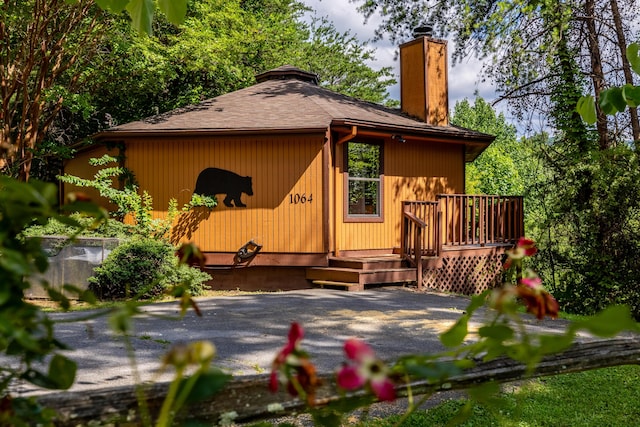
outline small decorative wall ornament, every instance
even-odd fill
[[[252,178],[249,176],[241,176],[231,171],[217,168],[207,168],[200,172],[196,182],[194,193],[204,196],[214,197],[218,194],[226,194],[223,203],[228,207],[246,207],[241,198],[242,193],[253,196],[252,183]]]
[[[237,264],[247,262],[255,257],[262,247],[263,246],[256,243],[252,240],[250,240],[238,250],[234,258],[234,262]]]

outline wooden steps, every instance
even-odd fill
[[[306,269],[306,278],[319,287],[341,288],[350,291],[359,291],[364,290],[366,285],[393,284],[415,282],[417,277],[416,269],[407,267],[402,259],[398,256],[383,256],[379,257],[339,258],[329,258],[329,267],[314,267]]]

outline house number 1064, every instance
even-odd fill
[[[290,204],[300,204],[311,203],[313,199],[313,197],[311,193],[308,197],[305,193],[299,194],[301,193],[294,193],[296,194],[291,194],[289,195],[290,199]]]

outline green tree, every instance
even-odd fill
[[[409,29],[425,18],[434,22],[436,34],[451,34],[456,44],[454,56],[458,60],[472,51],[487,61],[482,74],[496,85],[501,99],[507,101],[511,112],[516,118],[538,117],[550,130],[551,138],[540,136],[529,140],[537,156],[529,163],[538,170],[538,178],[526,180],[527,204],[535,205],[535,231],[542,240],[542,263],[539,268],[554,287],[565,309],[591,312],[611,303],[629,302],[638,318],[640,297],[635,290],[635,257],[629,252],[637,249],[638,237],[634,231],[638,218],[638,207],[635,201],[639,186],[635,166],[637,153],[627,145],[637,138],[637,117],[630,107],[628,115],[606,116],[606,106],[617,98],[607,98],[607,87],[630,84],[627,71],[634,65],[635,58],[624,46],[625,41],[638,39],[638,28],[633,26],[635,3],[626,1],[621,9],[616,0],[583,0],[571,2],[543,0],[501,0],[490,2],[471,0],[432,3],[427,1],[373,0],[362,2],[361,9],[366,17],[379,12],[383,17],[379,35],[389,32],[392,38],[405,37]],[[595,127],[586,126],[575,109],[584,92],[593,94]],[[404,27],[396,25],[403,18],[410,24]]]
[[[305,32],[309,34],[308,38],[295,53],[295,58],[291,58],[291,63],[301,68],[318,74],[320,81],[320,85],[337,92],[360,99],[376,103],[392,106],[398,103],[389,98],[387,88],[396,83],[391,67],[383,67],[378,70],[374,70],[366,63],[375,60],[375,51],[368,46],[368,42],[361,42],[350,31],[338,32],[330,21],[326,18],[314,18],[309,28]]]
[[[141,33],[148,34],[152,34],[152,26],[157,8],[172,23],[178,25],[184,20],[187,8],[187,0],[160,0],[156,1],[150,0],[96,0],[96,3],[102,8],[115,13],[126,11],[131,21],[131,25]],[[68,0],[72,3],[82,1],[80,0]]]
[[[638,27],[633,25],[637,8],[636,1],[624,0],[622,9],[616,0],[585,0],[573,1],[541,0],[500,0],[488,2],[480,0],[464,0],[432,2],[427,0],[412,1],[402,0],[359,0],[359,9],[367,19],[377,14],[381,17],[377,37],[388,36],[393,40],[406,39],[416,25],[431,22],[437,35],[450,35],[455,43],[454,59],[460,59],[472,53],[485,59],[484,76],[492,80],[502,98],[508,102],[515,116],[523,118],[530,116],[549,117],[553,104],[551,99],[563,78],[573,79],[581,85],[580,91],[593,93],[597,100],[606,87],[629,79],[629,60],[624,53],[627,40],[638,40]],[[637,115],[608,120],[602,111],[597,110],[597,131],[600,148],[604,149],[615,145],[622,139],[636,139]],[[558,69],[558,63],[566,58],[572,60],[574,75],[567,75],[568,68]],[[564,107],[565,111],[574,111],[578,99],[566,98]]]
[[[89,1],[29,0],[22,2],[6,2],[0,9],[2,19],[0,27],[0,100],[0,165],[3,173],[27,180],[31,175],[51,180],[59,173],[62,159],[72,155],[69,145],[111,125],[139,119],[241,88],[253,84],[255,74],[287,63],[318,72],[324,86],[375,102],[390,102],[385,88],[393,83],[391,69],[374,71],[365,64],[372,56],[372,50],[348,33],[339,34],[330,22],[319,20],[310,25],[301,19],[308,8],[296,0],[262,0],[246,1],[194,0],[183,13],[170,9],[174,2],[158,1],[162,14],[142,19],[146,22],[142,27],[136,24],[136,19],[155,12],[154,2],[146,0],[101,0],[97,3],[106,13]],[[129,18],[133,18],[135,29],[151,25],[153,30],[140,35],[132,32]],[[120,13],[126,8],[128,15]]]
[[[495,110],[483,98],[476,98],[472,106],[467,99],[456,103],[451,120],[452,124],[496,136],[494,142],[472,163],[466,165],[466,193],[476,194],[522,195],[524,191],[525,184],[522,172],[525,167],[523,163],[524,156],[523,147],[517,140],[515,126],[508,124],[503,114],[496,114]]]
[[[21,1],[4,1],[0,7],[0,101],[0,163],[3,173],[17,177],[25,181],[29,179],[34,156],[41,151],[48,131],[65,104],[71,111],[83,108],[84,98],[78,95],[78,88],[87,82],[86,68],[94,60],[105,33],[107,18],[92,2],[85,1],[72,3],[62,0],[25,0]]]
[[[303,21],[303,15],[308,9],[301,2],[289,0],[265,0],[249,2],[237,0],[198,0],[190,3],[186,18],[179,28],[160,18],[155,21],[153,37],[130,35],[127,22],[120,22],[106,49],[117,53],[95,70],[95,78],[86,91],[91,95],[97,111],[108,115],[117,123],[131,121],[200,101],[251,85],[256,74],[286,64],[293,65],[319,74],[321,85],[340,92],[374,102],[389,102],[387,87],[394,83],[390,68],[373,71],[365,62],[373,58],[373,51],[349,33],[339,33],[330,22],[320,19],[308,24]]]

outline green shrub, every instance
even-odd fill
[[[82,237],[120,238],[121,239],[130,237],[133,233],[133,227],[113,219],[109,219],[98,224],[94,225],[96,218],[77,213],[75,213],[68,216],[74,221],[82,227],[82,231],[78,234],[78,227],[64,223],[54,218],[49,219],[47,223],[43,225],[35,225],[28,228],[24,231],[24,235],[28,237],[38,237],[51,235],[56,236],[65,236],[76,235]]]
[[[102,264],[94,270],[94,275],[89,280],[89,287],[100,299],[120,299],[136,297],[144,299],[155,298],[161,295],[172,286],[180,284],[187,286],[192,295],[197,295],[202,293],[204,287],[203,283],[212,277],[196,268],[179,263],[172,245],[162,241],[146,238],[135,238],[120,245],[112,251]]]

